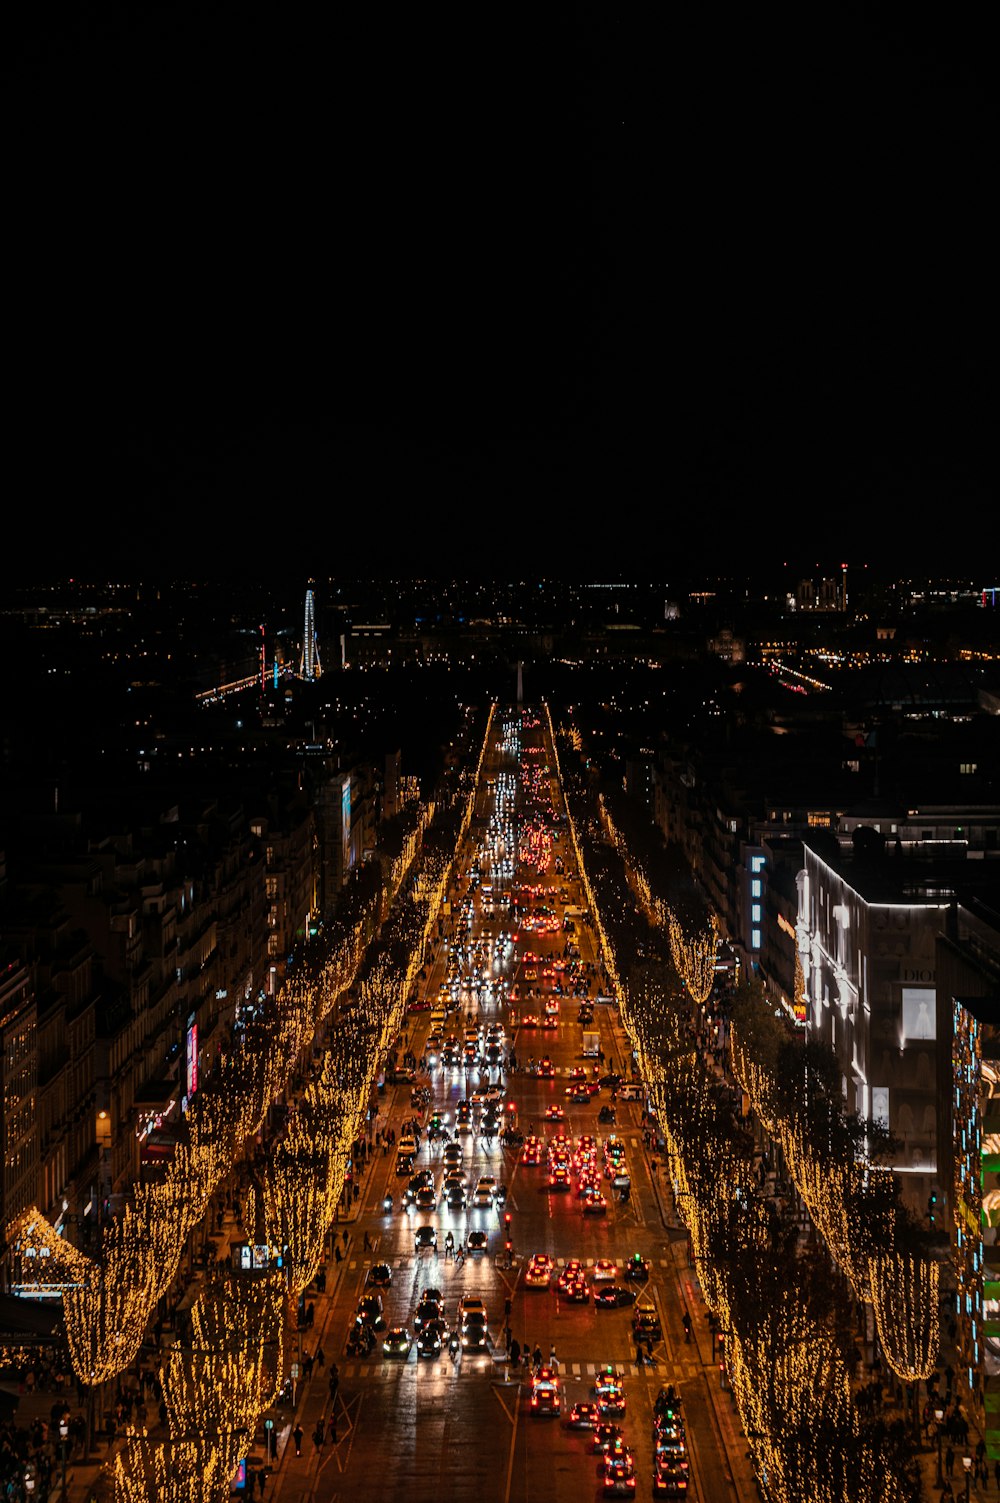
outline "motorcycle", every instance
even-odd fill
[[[393,1197],[388,1193],[383,1200],[383,1212],[386,1214],[391,1214],[394,1208],[394,1204]]]

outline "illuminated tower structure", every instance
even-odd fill
[[[311,587],[306,590],[304,613],[304,624],[302,648],[300,663],[300,676],[310,681],[320,678],[322,672],[315,626],[314,607],[314,593]]]

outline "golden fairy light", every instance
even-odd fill
[[[929,1377],[935,1366],[939,1350],[939,1264],[935,1259],[915,1251],[897,1250],[871,1258],[869,1266],[871,1298],[880,1342],[887,1361],[897,1376],[909,1382]]]
[[[41,1292],[50,1286],[85,1282],[94,1272],[93,1262],[57,1232],[55,1228],[35,1206],[29,1206],[6,1225],[6,1244],[13,1254],[20,1286],[27,1290],[36,1285]]]

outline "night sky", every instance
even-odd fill
[[[312,23],[246,7],[213,5],[49,11],[9,27],[4,94],[9,149],[6,362],[15,389],[2,420],[9,493],[23,576],[285,572],[668,575],[677,558],[751,570],[778,558],[980,570],[996,506],[989,433],[987,223],[993,181],[982,33],[951,18],[892,31],[852,6],[789,31],[761,19],[630,32],[616,8],[584,6],[547,16],[492,12],[471,22],[424,11]]]

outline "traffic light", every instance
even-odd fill
[[[932,1191],[929,1196],[928,1201],[928,1211],[929,1227],[934,1228],[936,1223],[937,1203],[937,1191]]]

